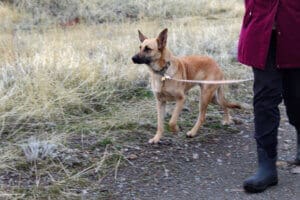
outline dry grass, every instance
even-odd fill
[[[169,27],[169,47],[176,55],[197,54],[204,54],[212,56],[220,63],[228,78],[245,78],[249,71],[236,63],[235,59],[236,45],[243,9],[241,0],[217,1],[202,0],[134,1],[95,1],[72,1],[72,6],[66,7],[71,1],[43,1],[38,5],[36,0],[15,1],[14,6],[0,3],[0,84],[0,135],[3,139],[0,150],[0,169],[4,171],[13,171],[25,175],[28,168],[32,170],[36,180],[35,189],[23,190],[24,186],[17,186],[13,183],[8,187],[1,186],[0,198],[4,197],[8,199],[13,196],[17,199],[21,196],[38,199],[44,194],[57,193],[65,198],[77,194],[72,191],[74,182],[85,180],[85,175],[96,169],[102,169],[104,161],[121,153],[113,148],[107,150],[93,163],[74,169],[67,167],[63,161],[40,160],[36,165],[26,162],[21,146],[31,136],[53,141],[61,149],[57,150],[63,152],[67,149],[77,149],[73,146],[66,145],[71,137],[82,134],[92,135],[100,139],[106,138],[110,134],[110,130],[136,123],[155,122],[154,102],[147,84],[147,67],[133,65],[130,58],[138,49],[137,28],[152,38],[164,27]],[[73,27],[60,27],[58,22],[70,19],[78,15],[83,22]],[[52,180],[50,192],[41,190],[39,183],[41,176]],[[56,177],[51,167],[61,172],[60,177]],[[50,12],[54,5],[57,5],[56,13]],[[25,169],[20,170],[20,165],[25,165]],[[46,162],[50,167],[45,167]]]
[[[25,18],[33,24],[46,24],[58,22],[63,22],[78,17],[86,22],[90,24],[106,22],[122,22],[130,20],[151,19],[166,19],[164,18],[174,19],[189,16],[201,16],[215,15],[221,13],[226,12],[228,16],[235,17],[242,14],[242,10],[240,4],[242,0],[232,0],[228,1],[216,0],[212,1],[206,0],[199,0],[201,1],[193,0],[180,1],[170,0],[159,1],[137,0],[129,0],[125,1],[115,0],[71,0],[73,1],[66,0],[62,1],[58,0],[52,0],[48,1],[44,0],[13,0],[14,7],[20,10],[25,10],[35,17]]]

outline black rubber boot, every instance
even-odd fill
[[[257,173],[245,180],[243,186],[246,192],[255,193],[262,192],[270,186],[272,186],[277,185],[278,181],[277,171],[276,166],[276,155],[274,158],[270,158],[265,150],[261,148],[257,148],[258,162],[258,168]]]

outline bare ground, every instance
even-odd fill
[[[193,139],[185,138],[183,131],[177,135],[166,134],[161,143],[156,145],[151,145],[146,143],[147,139],[153,135],[144,131],[127,134],[134,135],[135,139],[132,144],[127,146],[124,150],[125,157],[129,160],[125,166],[113,171],[103,179],[99,187],[100,191],[106,194],[106,199],[165,199],[169,200],[182,199],[263,199],[296,199],[296,193],[299,192],[300,186],[299,174],[294,174],[290,172],[296,167],[287,165],[286,161],[292,159],[295,153],[295,143],[296,135],[293,128],[288,123],[286,117],[283,117],[279,134],[279,157],[278,161],[279,175],[280,180],[278,186],[273,187],[261,194],[246,194],[242,188],[242,183],[245,178],[255,171],[256,167],[256,153],[254,140],[252,136],[253,132],[253,124],[251,118],[249,121],[249,114],[240,114],[238,115],[240,124],[236,124],[231,127],[220,128],[213,134],[204,135],[202,130],[199,136]],[[209,119],[206,126],[209,126],[216,123],[213,119]],[[153,127],[151,133],[156,132]]]

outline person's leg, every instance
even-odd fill
[[[276,49],[276,42],[275,37],[273,34],[271,41],[269,52],[265,69],[263,70],[253,68],[254,78],[254,84],[253,88],[254,92],[254,98],[253,102],[254,110],[255,137],[257,146],[258,166],[257,172],[252,176],[245,180],[243,185],[245,190],[248,192],[262,192],[269,186],[276,185],[278,181],[276,168],[277,150],[277,131],[280,121],[280,114],[278,106],[282,100],[282,77],[280,72],[276,67],[275,61]]]
[[[297,146],[296,157],[294,163],[294,164],[299,165],[300,165],[300,68],[296,68],[298,69],[288,69],[282,70],[283,78],[283,96],[286,109],[290,124],[291,124],[296,128],[297,134]]]

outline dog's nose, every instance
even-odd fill
[[[138,57],[139,56],[135,55],[132,57],[132,61],[135,63],[137,63],[138,59]]]

